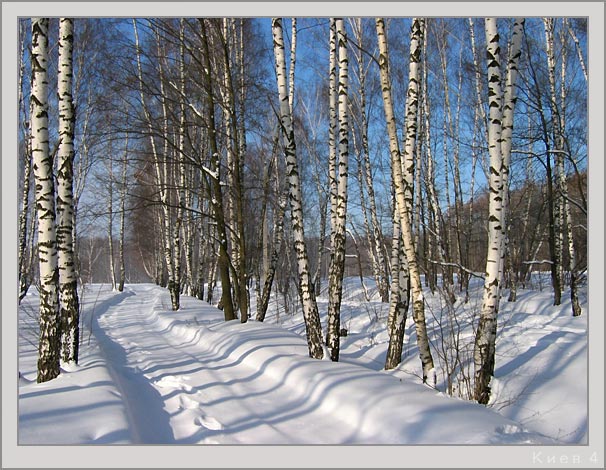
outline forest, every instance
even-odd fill
[[[574,319],[587,313],[588,22],[586,17],[480,18],[312,18],[61,18],[20,18],[18,46],[18,302],[38,291],[37,383],[49,382],[62,374],[62,364],[77,363],[86,344],[79,300],[92,285],[107,284],[118,294],[131,284],[152,283],[166,290],[175,316],[191,296],[219,309],[225,322],[260,323],[271,317],[301,315],[308,357],[339,362],[343,343],[352,332],[341,313],[347,286],[353,282],[361,289],[360,301],[385,305],[383,371],[399,368],[412,340],[418,354],[419,382],[448,394],[487,406],[494,388],[500,313],[529,292],[549,292],[549,303]],[[470,314],[468,336],[463,334],[461,309]],[[439,330],[427,325],[436,318],[435,301],[440,305]]]

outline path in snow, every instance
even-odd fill
[[[139,295],[128,287],[118,304],[109,311],[101,315],[99,319],[93,317],[93,330],[103,352],[108,359],[107,366],[121,397],[125,404],[125,408],[133,443],[173,443],[174,439],[169,415],[163,408],[164,400],[160,393],[150,385],[148,380],[141,372],[137,364],[152,351],[146,349],[148,345],[152,345],[162,336],[153,334],[145,325],[141,309],[146,309],[148,301],[143,291]],[[137,338],[140,342],[135,342],[133,338]]]
[[[122,394],[135,442],[158,443],[251,443],[268,442],[278,444],[291,442],[292,428],[299,429],[296,438],[298,443],[331,443],[342,440],[344,423],[320,409],[310,409],[305,400],[286,386],[264,378],[261,372],[250,367],[245,361],[235,360],[234,355],[218,354],[196,338],[185,342],[182,336],[161,327],[154,316],[154,309],[166,310],[166,305],[162,305],[162,292],[153,286],[127,287],[129,292],[115,308],[101,316],[94,331],[111,366],[111,373]],[[215,321],[222,313],[208,306],[208,316]],[[219,422],[218,416],[228,417],[225,423]]]
[[[223,312],[203,302],[183,295],[179,312],[171,312],[168,291],[153,285],[129,285],[121,294],[104,291],[95,303],[89,296],[82,310],[86,320],[92,314],[92,342],[82,349],[81,365],[65,370],[56,380],[35,385],[35,351],[25,344],[19,369],[25,371],[20,388],[19,421],[19,442],[23,444],[107,443],[166,444],[553,444],[553,440],[526,430],[517,423],[477,404],[449,398],[431,388],[353,363],[318,361],[309,358],[305,338],[279,327],[253,321],[243,324],[223,321]]]

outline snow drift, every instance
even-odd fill
[[[19,444],[524,444],[552,444],[560,442],[547,434],[538,432],[489,408],[448,396],[418,382],[415,377],[403,376],[367,367],[372,361],[356,360],[344,350],[345,363],[309,359],[305,338],[282,326],[252,321],[242,325],[239,321],[224,322],[220,310],[190,297],[183,297],[183,308],[178,312],[169,311],[168,292],[154,285],[131,285],[121,294],[98,286],[83,300],[85,331],[80,366],[64,366],[62,374],[55,380],[42,384],[35,384],[35,350],[33,341],[26,341],[33,325],[31,312],[36,300],[35,296],[28,296],[21,311],[19,429]],[[497,393],[504,393],[507,384],[516,374],[511,362],[512,372],[495,381]],[[366,350],[371,356],[386,344],[379,342]],[[367,316],[360,307],[360,318]]]

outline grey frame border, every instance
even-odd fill
[[[14,97],[16,86],[16,17],[35,14],[41,16],[233,16],[235,10],[239,16],[340,16],[345,0],[333,2],[222,2],[147,2],[142,15],[140,3],[126,2],[2,2],[2,123],[2,312],[2,468],[270,468],[375,468],[430,467],[437,468],[592,467],[599,468],[604,466],[604,293],[604,205],[604,184],[600,180],[604,173],[604,4],[600,2],[513,2],[509,3],[469,2],[452,3],[436,2],[348,2],[346,16],[430,16],[438,10],[444,16],[589,16],[589,131],[590,155],[589,194],[591,217],[589,224],[589,245],[591,264],[589,311],[591,327],[589,331],[589,444],[585,446],[536,447],[516,446],[182,446],[92,446],[17,446],[17,398],[14,393],[17,380],[17,366],[13,356],[16,349],[16,288],[15,218],[17,205],[16,164],[9,156],[15,154],[16,108]],[[597,462],[590,461],[595,452]]]

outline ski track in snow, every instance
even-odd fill
[[[268,442],[282,444],[290,443],[289,430],[293,427],[301,428],[301,433],[296,437],[299,443],[332,443],[331,436],[341,436],[344,423],[320,410],[307,409],[303,401],[287,387],[275,384],[268,388],[268,380],[254,380],[261,375],[244,362],[234,363],[231,356],[221,357],[197,341],[183,342],[182,337],[167,330],[162,330],[154,319],[154,312],[167,310],[162,304],[162,291],[149,287],[128,288],[130,294],[115,308],[98,318],[98,327],[94,330],[112,366],[112,375],[121,390],[136,443],[217,443],[230,444]],[[230,416],[230,422],[221,423],[215,416]],[[272,417],[267,420],[268,408],[273,408]],[[216,308],[208,307],[215,317]]]
[[[147,379],[142,375],[139,367],[137,350],[139,343],[128,338],[140,337],[142,341],[152,336],[138,325],[139,309],[145,306],[144,296],[138,295],[134,290],[127,288],[121,302],[108,313],[104,313],[98,318],[93,318],[94,324],[93,330],[103,352],[107,358],[107,364],[111,375],[120,392],[121,397],[124,403],[134,444],[149,443],[153,444],[164,443],[173,443],[174,439],[168,415],[163,409],[163,400],[160,394],[148,385]]]
[[[380,356],[364,356],[369,344],[357,353],[357,345],[337,363],[309,359],[305,338],[279,326],[251,321],[245,324],[223,321],[223,312],[207,304],[183,295],[179,312],[171,312],[168,291],[153,285],[127,285],[123,294],[104,291],[92,307],[90,297],[83,310],[86,324],[90,321],[93,343],[83,349],[81,365],[63,368],[66,373],[45,384],[33,384],[35,351],[27,347],[23,365],[28,375],[20,378],[20,443],[239,444],[556,444],[548,421],[539,421],[554,414],[553,409],[542,409],[533,417],[524,411],[525,397],[510,405],[511,390],[521,389],[529,370],[520,364],[548,346],[567,349],[553,359],[582,358],[583,346],[575,347],[574,336],[584,331],[582,324],[553,317],[546,323],[524,313],[513,313],[511,325],[503,323],[501,336],[511,350],[502,350],[494,384],[500,414],[473,403],[454,399],[418,383],[380,371]],[[561,408],[562,413],[578,415],[578,400],[571,400],[565,409],[561,394],[563,377],[552,377],[555,385],[545,406]],[[374,331],[378,312],[368,309],[369,325],[357,319],[350,325],[353,331],[347,342],[355,345],[358,326]],[[583,416],[578,416],[578,436],[567,430],[560,435],[568,442],[583,440]],[[516,321],[530,328],[526,336],[517,336]],[[530,383],[527,397],[539,391],[539,380]],[[51,421],[56,414],[65,417],[65,425]],[[544,370],[560,370],[544,362]]]

